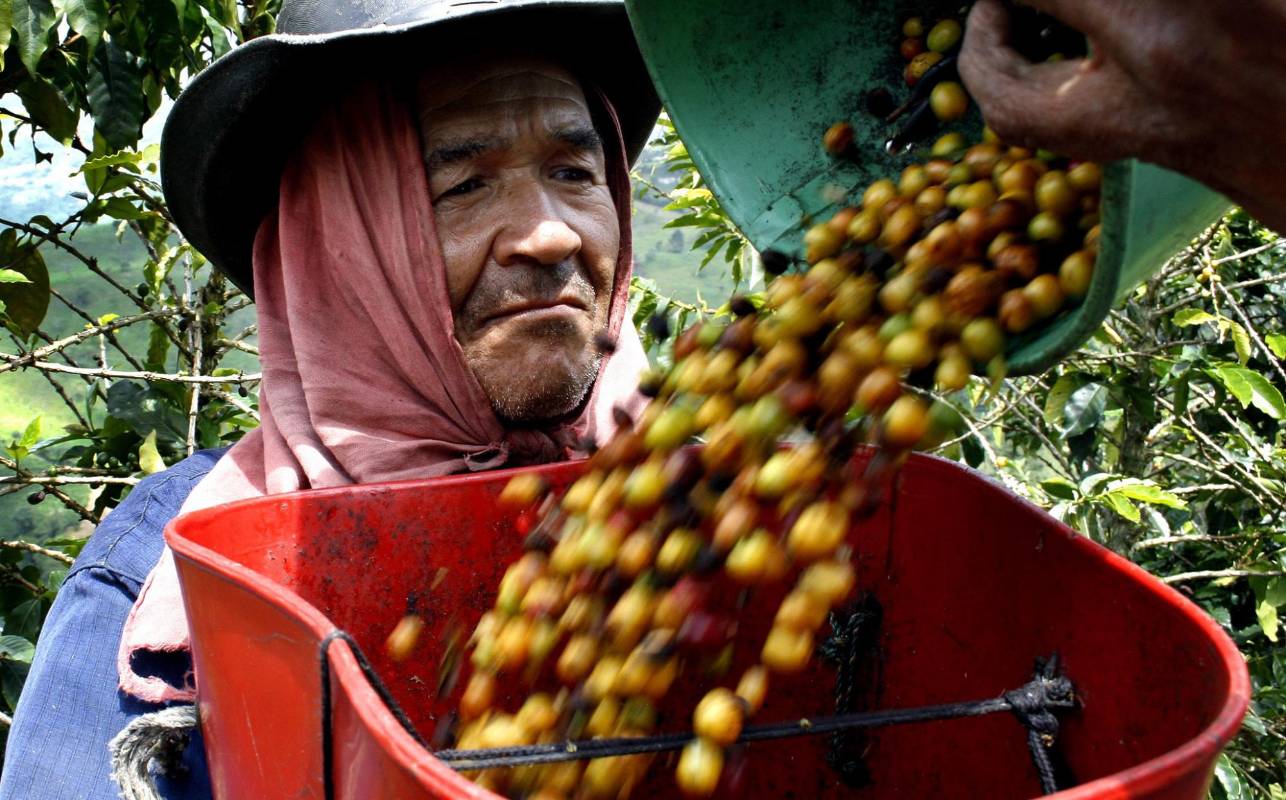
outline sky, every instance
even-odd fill
[[[45,214],[56,220],[77,209],[82,202],[70,196],[70,192],[84,192],[86,187],[81,176],[73,174],[84,160],[81,154],[69,147],[63,147],[42,134],[36,136],[38,150],[54,155],[51,161],[36,163],[29,129],[23,126],[12,145],[8,140],[14,121],[6,117],[3,122],[3,154],[0,158],[0,218],[24,221],[37,214]],[[158,112],[145,126],[140,147],[159,141],[160,132],[171,103],[166,101]],[[90,141],[93,124],[87,117],[81,120],[81,141]]]

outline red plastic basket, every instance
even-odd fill
[[[201,715],[216,798],[326,798],[326,764],[335,798],[494,798],[438,761],[402,727],[364,675],[348,643],[334,640],[326,650],[329,698],[322,697],[321,643],[340,628],[352,636],[417,729],[427,738],[458,697],[437,690],[441,657],[452,631],[469,630],[489,604],[504,568],[519,552],[520,540],[494,499],[512,472],[272,496],[199,512],[174,520],[166,535],[176,554],[192,631]],[[1034,657],[1059,652],[1084,706],[1064,719],[1059,748],[1079,785],[1055,797],[1203,799],[1217,757],[1245,715],[1251,689],[1243,659],[1216,623],[1176,592],[1005,490],[952,462],[917,455],[904,467],[892,502],[852,532],[860,589],[871,593],[884,608],[872,689],[862,697],[866,709],[900,708],[993,697],[1030,679]],[[860,790],[844,787],[825,763],[825,736],[755,744],[748,748],[743,797],[955,797],[1028,798],[1041,793],[1022,727],[1008,714],[864,731],[869,784]],[[758,722],[828,714],[834,707],[832,674],[820,665],[804,675],[776,680]],[[426,632],[412,658],[399,664],[386,659],[382,643],[411,603],[426,615]],[[742,614],[740,641],[760,642],[771,619],[771,597]],[[636,797],[676,797],[667,758],[661,756]],[[661,709],[671,731],[685,726],[696,686]],[[555,486],[568,483],[584,467],[571,463],[539,468]],[[740,647],[732,674],[757,657],[757,646]]]

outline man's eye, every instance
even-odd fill
[[[556,179],[577,182],[586,182],[593,179],[593,174],[589,171],[584,169],[573,167],[564,167],[556,170],[555,175]]]
[[[471,178],[452,187],[441,194],[439,198],[463,196],[470,193],[481,187],[481,181],[476,178]]]

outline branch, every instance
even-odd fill
[[[260,421],[260,414],[241,399],[232,394],[216,388],[210,387],[204,387],[201,392],[215,397],[237,408],[243,413],[255,420],[256,422]]]
[[[33,543],[17,540],[0,541],[0,547],[9,549],[26,551],[44,556],[60,562],[69,566],[74,564],[74,558],[67,554],[42,547]]]
[[[39,361],[34,363],[21,365],[49,371],[95,377],[199,384],[250,383],[259,382],[262,378],[262,373],[241,373],[225,376],[199,376],[195,375],[162,373],[147,371],[131,371],[91,368],[72,367],[50,362]],[[10,354],[0,353],[0,359],[9,359],[16,360],[20,359]],[[4,365],[0,365],[0,372],[5,370]]]
[[[0,477],[0,484],[39,485],[45,486],[60,485],[91,485],[114,484],[135,485],[141,482],[139,478],[127,476],[62,476],[35,474],[30,474],[24,477],[12,476]]]
[[[87,322],[91,326],[98,324],[96,319],[65,297],[53,287],[49,287],[51,295],[63,303],[67,308]],[[134,369],[143,369],[143,365],[138,362],[120,343],[114,332],[105,331],[104,335],[108,341],[129,363]]]
[[[133,316],[117,318],[105,324],[92,327],[39,348],[34,349],[16,357],[9,354],[0,354],[0,356],[9,359],[9,364],[0,364],[0,373],[12,370],[18,367],[30,365],[40,359],[68,348],[100,334],[144,321],[150,321],[183,313],[178,309],[157,309]]]
[[[82,519],[97,524],[101,521],[99,517],[95,515],[87,508],[55,486],[48,486],[47,493],[53,496],[66,507],[76,512]],[[21,468],[17,462],[5,456],[0,456],[0,465],[14,472],[19,477],[31,478],[33,474]],[[15,492],[19,487],[14,487]]]
[[[1228,569],[1226,570],[1211,570],[1182,573],[1161,578],[1164,583],[1174,584],[1197,580],[1236,578],[1264,577],[1269,578],[1286,577],[1286,571],[1261,571]]]

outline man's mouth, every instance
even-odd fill
[[[519,318],[560,317],[586,311],[588,306],[578,297],[570,294],[554,298],[526,300],[505,306],[484,318],[481,327],[486,327],[496,323]]]

